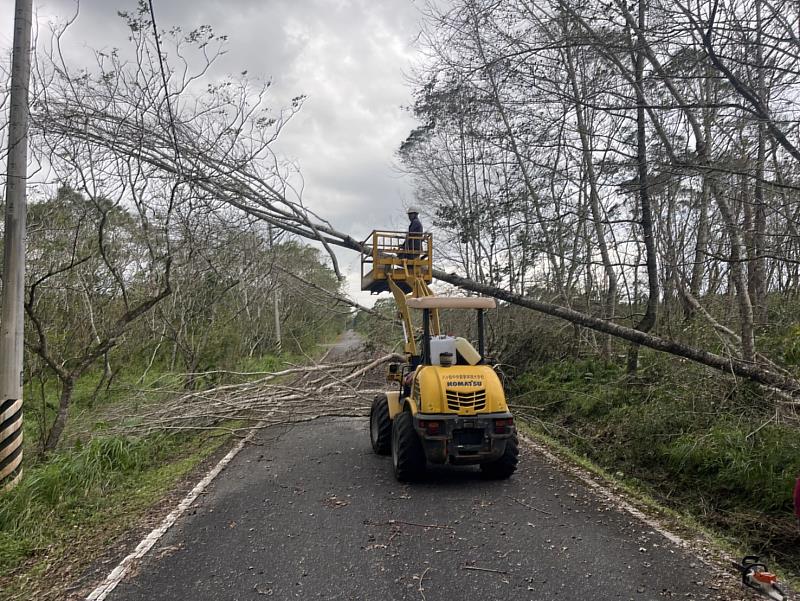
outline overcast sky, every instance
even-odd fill
[[[416,122],[401,107],[411,104],[411,91],[405,77],[416,57],[414,45],[419,29],[420,14],[415,0],[155,0],[154,6],[160,30],[179,24],[185,31],[207,23],[219,34],[229,35],[228,53],[219,64],[217,74],[247,72],[272,80],[273,106],[288,105],[290,98],[303,94],[308,98],[302,110],[281,135],[275,150],[299,164],[305,182],[304,201],[338,229],[362,239],[374,228],[406,228],[404,208],[413,198],[409,180],[396,170],[394,152]],[[125,47],[128,32],[116,11],[135,9],[135,0],[81,0],[79,17],[69,32],[68,42],[78,56],[87,47]],[[75,0],[41,0],[34,3],[42,33],[49,19],[66,17],[76,12]],[[12,41],[13,0],[0,0],[0,46],[5,57]],[[339,255],[342,267],[355,275],[359,269],[358,256],[343,251]],[[350,278],[348,290],[354,297],[358,289],[357,278]]]

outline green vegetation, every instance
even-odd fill
[[[98,370],[87,375],[76,388],[70,416],[60,450],[42,458],[37,452],[41,445],[41,424],[47,422],[54,410],[59,390],[52,381],[41,387],[32,382],[25,386],[29,407],[26,413],[26,456],[24,478],[16,488],[0,496],[0,589],[21,599],[63,599],[62,589],[50,589],[56,572],[59,586],[65,586],[94,560],[107,551],[111,543],[145,518],[153,506],[229,439],[229,429],[196,433],[157,433],[144,436],[120,436],[106,433],[119,413],[134,414],[148,403],[157,402],[166,391],[181,392],[186,384],[182,373],[151,368],[144,382],[140,380],[141,367],[134,363],[128,369],[120,370],[115,386],[94,395],[103,373]],[[303,361],[302,356],[287,353],[242,358],[235,364],[224,364],[234,373],[274,371]],[[232,381],[234,376],[217,374],[194,382],[194,386],[208,387]],[[46,397],[43,404],[34,397],[43,391]],[[319,355],[319,347],[315,345],[306,352]],[[132,393],[138,385],[139,391],[133,401]],[[335,331],[325,337],[332,338]]]
[[[43,452],[55,450],[68,426],[69,406],[96,373],[89,402],[93,404],[123,373],[135,375],[132,384],[145,382],[154,372],[182,373],[186,389],[210,385],[219,375],[204,373],[234,369],[242,359],[256,360],[275,351],[277,345],[297,354],[341,330],[344,316],[330,311],[321,290],[338,291],[340,283],[317,250],[290,240],[276,241],[268,228],[222,210],[210,220],[190,219],[166,249],[174,255],[162,274],[156,261],[142,261],[160,240],[141,239],[153,225],[137,223],[134,213],[102,197],[94,197],[62,186],[53,197],[30,205],[31,228],[26,295],[26,366],[27,384],[45,399],[39,424]],[[58,390],[57,401],[48,407],[48,388]],[[61,266],[54,267],[52,258],[71,253]],[[290,266],[295,277],[286,276],[283,265]],[[98,239],[98,229],[109,241]],[[275,326],[276,318],[281,322],[281,332]]]
[[[30,468],[20,485],[0,498],[0,568],[5,574],[28,558],[35,558],[46,550],[49,556],[61,554],[75,538],[75,528],[82,534],[88,529],[100,527],[105,531],[119,532],[118,518],[123,518],[122,524],[126,524],[129,512],[143,509],[163,494],[165,486],[169,486],[223,442],[225,438],[193,437],[171,437],[157,435],[137,440],[119,437],[99,437]]]
[[[340,283],[319,252],[221,208],[203,220],[188,215],[181,228],[166,228],[171,244],[153,233],[154,225],[121,203],[66,187],[31,205],[26,292],[26,345],[24,395],[24,475],[17,487],[0,495],[0,590],[14,592],[15,598],[62,599],[64,590],[49,591],[54,582],[65,587],[132,525],[139,523],[152,507],[228,439],[229,423],[214,431],[171,433],[120,429],[135,423],[148,407],[189,390],[204,390],[250,378],[247,373],[274,371],[316,353],[318,343],[332,339],[343,329],[347,314],[334,312],[324,291],[338,292]],[[172,253],[169,270],[164,267],[163,253]],[[296,278],[285,274],[288,265]]]

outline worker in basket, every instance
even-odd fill
[[[408,235],[399,248],[398,257],[408,259],[418,258],[421,254],[423,227],[421,222],[418,217],[420,211],[413,205],[406,210],[410,221],[408,229]]]

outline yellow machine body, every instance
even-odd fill
[[[370,437],[373,449],[377,454],[391,454],[396,478],[402,481],[413,480],[425,470],[426,462],[434,464],[480,465],[483,473],[492,478],[507,478],[515,471],[518,459],[518,443],[513,417],[509,411],[502,383],[494,369],[485,363],[483,310],[496,307],[494,299],[472,297],[437,298],[428,285],[432,277],[432,237],[428,234],[413,236],[405,232],[375,232],[361,244],[365,250],[362,260],[362,290],[374,293],[391,292],[395,298],[398,318],[403,327],[406,362],[389,365],[387,377],[394,389],[375,397],[370,413]],[[478,327],[478,351],[466,339],[441,335],[440,310],[468,309],[477,311]],[[411,313],[411,308],[422,311],[422,336],[419,342]]]
[[[386,395],[388,401],[389,413],[390,418],[392,419],[403,410],[403,405],[400,398],[400,392],[396,390],[387,392]]]
[[[478,414],[507,412],[508,408],[501,381],[492,367],[487,365],[457,365],[446,367],[431,365],[417,368],[410,396],[412,413],[470,416]]]

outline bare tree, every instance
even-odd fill
[[[778,138],[781,120],[764,124],[763,145],[745,132],[756,131],[764,117],[728,76],[729,87],[712,80],[732,56],[713,58],[703,24],[719,24],[719,17],[699,17],[680,4],[573,3],[563,0],[537,5],[521,1],[502,4],[465,0],[438,14],[426,36],[431,61],[423,97],[438,104],[428,115],[440,117],[412,135],[405,150],[415,174],[441,198],[440,208],[474,209],[473,223],[450,223],[442,214],[440,228],[452,228],[450,257],[479,282],[438,270],[439,279],[570,321],[580,327],[690,359],[794,394],[797,379],[755,349],[754,299],[797,280],[795,226],[799,208],[787,192],[794,189],[797,169],[789,132]],[[48,106],[35,111],[37,128],[103,147],[121,160],[132,160],[180,178],[193,197],[208,203],[225,203],[290,234],[363,252],[362,245],[309,212],[286,180],[286,168],[275,159],[268,146],[301,102],[273,121],[260,119],[245,85],[234,100],[229,89],[214,89],[197,104],[207,110],[193,120],[179,102],[172,136],[158,110],[127,113],[119,107],[156,105],[115,103],[100,79],[73,85],[50,85]],[[662,288],[670,290],[695,314],[708,321],[729,340],[721,354],[650,331],[658,326],[656,310]],[[749,44],[763,46],[764,87],[772,76],[785,86],[771,89],[770,106],[785,116],[791,114],[793,71],[771,61],[770,41],[755,36]],[[651,24],[670,18],[684,29],[665,40]],[[737,309],[714,315],[713,307],[723,298]],[[790,57],[794,39],[784,34],[781,52]],[[746,53],[739,53],[735,75],[746,66]],[[732,24],[738,14],[731,8],[726,17]],[[467,224],[478,229],[461,238]]]

